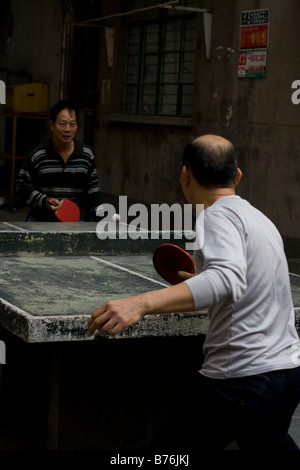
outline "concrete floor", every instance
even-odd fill
[[[27,210],[26,206],[18,208],[12,211],[8,210],[8,206],[3,206],[5,207],[0,207],[0,221],[9,223],[13,223],[15,221],[25,221]],[[291,424],[290,431],[291,435],[300,447],[300,404],[295,413]],[[229,447],[232,451],[236,448],[235,444]]]

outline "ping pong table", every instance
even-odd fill
[[[27,342],[39,342],[92,340],[87,335],[86,322],[93,310],[109,299],[131,296],[150,290],[161,288],[168,285],[156,272],[152,264],[152,255],[156,246],[165,241],[165,237],[170,237],[171,241],[184,247],[187,240],[184,235],[173,232],[154,235],[150,231],[144,238],[134,239],[121,237],[129,228],[118,224],[118,234],[121,238],[108,238],[100,241],[96,234],[96,224],[26,223],[17,223],[11,224],[3,222],[0,225],[0,246],[1,268],[0,291],[0,324]],[[205,312],[183,313],[159,316],[148,316],[136,325],[122,331],[116,338],[176,335],[192,335],[205,334],[207,323]],[[297,327],[299,327],[300,293],[300,276],[290,274],[292,292],[296,316]]]
[[[3,377],[4,398],[23,404],[16,419],[20,419],[26,407],[33,424],[37,419],[35,415],[40,414],[38,400],[42,397],[47,406],[47,416],[43,425],[47,428],[47,449],[116,448],[137,443],[139,437],[131,435],[135,426],[142,434],[150,431],[152,419],[155,427],[169,406],[176,401],[176,395],[169,392],[178,387],[179,379],[201,357],[201,345],[208,326],[206,312],[202,312],[147,316],[137,324],[124,330],[114,338],[103,338],[100,333],[88,338],[86,324],[91,312],[107,300],[140,293],[167,285],[158,275],[152,265],[152,255],[156,247],[167,240],[185,248],[186,238],[178,232],[143,233],[143,237],[135,239],[128,236],[130,228],[119,223],[116,238],[98,239],[96,232],[96,223],[46,223],[0,222],[0,253],[1,267],[0,290],[0,323],[5,333],[3,337],[7,345],[7,363],[3,366],[10,378]],[[296,316],[296,327],[300,332],[300,276],[290,274],[292,292]],[[103,408],[103,401],[110,401],[121,390],[129,403],[115,415]],[[91,410],[88,404],[96,392],[100,404]],[[27,398],[22,400],[18,391],[25,384],[29,391]],[[13,368],[11,357],[13,351],[16,358]],[[43,374],[45,383],[42,394],[41,387]],[[27,360],[27,369],[22,363]],[[95,419],[95,414],[103,419]],[[116,439],[116,428],[119,434]]]
[[[126,236],[131,228],[120,223],[117,227],[117,238],[98,239],[96,232],[97,223],[49,223],[1,222],[0,227],[0,252],[1,268],[0,291],[0,324],[2,328],[2,339],[6,345],[6,364],[2,366],[1,401],[10,426],[13,421],[18,428],[21,422],[31,423],[33,437],[28,446],[34,446],[45,433],[46,449],[97,449],[136,445],[140,438],[150,432],[152,422],[161,419],[173,400],[169,398],[171,385],[175,388],[181,373],[185,374],[193,361],[191,357],[199,359],[202,353],[198,337],[205,334],[207,318],[204,312],[145,317],[141,322],[123,331],[113,339],[96,334],[91,337],[87,336],[87,320],[94,309],[110,298],[132,295],[167,285],[152,267],[152,255],[156,246],[165,241],[165,235],[178,244],[184,246],[185,242],[179,233],[152,233],[136,239]],[[121,389],[127,403],[114,414],[100,406],[101,399],[107,401]],[[100,404],[89,408],[90,398],[96,393]],[[20,439],[24,443],[30,434],[27,428]],[[141,395],[135,396],[138,388]],[[36,429],[45,430],[37,434]]]
[[[86,323],[93,310],[109,299],[135,295],[146,291],[164,287],[168,285],[156,272],[152,264],[152,255],[154,248],[164,241],[160,232],[159,238],[150,239],[151,234],[146,238],[133,240],[129,238],[98,240],[96,233],[96,224],[32,224],[21,223],[13,224],[0,223],[0,245],[1,267],[0,292],[0,324],[27,342],[74,341],[95,339],[88,337]],[[190,314],[184,313],[144,318],[140,323],[122,331],[116,338],[175,335],[196,335],[204,332],[207,319],[204,312]],[[171,232],[170,237],[178,244],[183,245],[186,240],[184,237],[174,239],[175,234]],[[121,224],[118,228],[118,234],[124,235]]]

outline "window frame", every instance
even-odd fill
[[[197,15],[194,13],[189,13],[169,15],[161,11],[159,17],[153,18],[144,18],[140,21],[134,20],[128,21],[126,25],[124,64],[122,88],[122,114],[130,116],[134,115],[184,119],[191,118],[193,113],[194,75],[196,56],[197,32]],[[145,60],[151,53],[147,53],[145,46],[146,44],[146,31],[148,26],[158,24],[158,49],[155,55],[157,56],[157,64],[156,81],[151,83],[155,88],[155,102],[153,106],[154,112],[146,112],[143,107],[143,97],[147,96],[143,91],[143,87],[148,86],[144,79],[144,72]],[[178,54],[179,59],[176,63],[178,77],[176,81],[171,84],[176,87],[176,109],[175,113],[169,113],[163,112],[163,88],[169,84],[163,80],[163,71],[166,54]],[[179,49],[169,51],[165,49],[167,28],[171,23],[180,22],[180,28]],[[185,82],[183,79],[184,61],[184,55],[194,53],[194,60],[192,73],[193,75],[192,81]],[[138,52],[130,53],[129,48],[129,36],[132,28],[139,28],[140,47]],[[138,57],[137,74],[138,80],[135,82],[128,81],[128,59],[131,57]],[[184,86],[188,86],[192,87],[190,107],[190,112],[185,114],[182,110],[182,90]],[[188,22],[192,20],[194,23],[195,36],[193,40],[194,44],[192,49],[185,49],[185,40]],[[130,86],[136,87],[135,97],[136,102],[131,110],[127,107],[128,99],[128,90]]]

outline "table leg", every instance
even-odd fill
[[[59,417],[60,390],[61,368],[61,344],[53,344],[51,364],[50,365],[49,397],[48,420],[48,435],[47,450],[57,450],[58,448]]]
[[[2,390],[1,386],[2,370],[2,360],[3,358],[1,356],[1,349],[0,352],[0,398],[1,396],[1,390]],[[2,343],[1,343],[3,335],[3,329],[1,325],[0,326],[0,349]]]
[[[10,193],[10,204],[9,206],[12,211],[14,203],[14,198],[15,188],[14,190],[15,182],[16,161],[16,146],[17,126],[17,116],[14,116],[13,119],[12,141],[12,145],[11,158],[12,159],[11,166],[11,172]]]

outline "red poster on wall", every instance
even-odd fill
[[[267,10],[257,10],[245,11],[241,13],[240,38],[240,50],[249,49],[266,48],[268,47],[269,27],[269,18],[270,16],[268,8]]]

